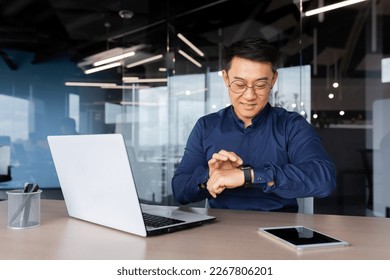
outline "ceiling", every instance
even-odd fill
[[[338,11],[325,13],[323,22],[316,16],[300,19],[298,0],[196,0],[192,1],[172,0],[123,0],[119,1],[107,0],[0,0],[0,55],[11,69],[17,70],[18,66],[8,53],[10,49],[32,52],[35,58],[30,62],[34,64],[43,63],[64,56],[77,63],[94,54],[118,47],[132,47],[142,49],[143,52],[154,54],[166,52],[169,45],[169,49],[186,48],[174,34],[181,33],[191,41],[206,54],[202,63],[219,66],[221,48],[237,39],[250,36],[262,36],[274,43],[282,50],[283,66],[298,65],[301,61],[318,65],[319,73],[324,72],[325,67],[337,63],[340,72],[345,75],[354,76],[363,73],[362,65],[367,55],[379,57],[390,54],[390,36],[384,36],[386,30],[380,26],[388,26],[390,22],[390,1],[378,0],[379,37],[376,49],[367,45],[367,38],[371,38],[371,1],[360,3]],[[303,11],[315,8],[318,2],[304,0]],[[324,0],[325,4],[339,2]]]

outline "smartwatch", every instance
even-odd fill
[[[253,186],[252,181],[252,174],[251,176],[252,167],[249,165],[242,165],[241,170],[243,171],[244,175],[244,187],[251,187]]]
[[[197,186],[201,189],[207,189],[207,180],[206,182],[200,184]]]
[[[199,188],[202,189],[207,189],[207,183],[209,179],[209,176],[207,176],[206,181],[199,184],[198,185]]]

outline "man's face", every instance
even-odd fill
[[[245,127],[249,126],[252,122],[252,118],[261,112],[268,102],[271,89],[276,81],[278,74],[273,72],[271,63],[265,62],[257,62],[236,57],[232,59],[231,67],[228,72],[224,71],[223,76],[226,86],[228,87],[230,100],[233,106],[235,114],[245,123]]]

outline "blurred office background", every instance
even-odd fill
[[[124,133],[141,200],[159,204],[174,204],[170,184],[173,173],[182,156],[187,137],[198,118],[229,105],[229,98],[220,74],[222,49],[233,41],[250,36],[261,36],[278,46],[282,54],[280,64],[280,78],[272,93],[271,104],[299,112],[316,127],[337,166],[337,191],[328,198],[314,199],[314,213],[389,217],[390,204],[389,163],[390,121],[390,0],[369,0],[313,15],[306,13],[319,7],[328,7],[343,0],[198,0],[191,1],[171,0],[14,0],[10,1],[2,0],[0,7],[0,199],[6,199],[5,190],[21,188],[26,181],[37,183],[44,189],[43,196],[61,199],[61,191],[46,140],[47,135],[59,134]],[[72,131],[64,130],[69,118],[75,125]],[[119,55],[123,57],[110,60],[106,60]]]

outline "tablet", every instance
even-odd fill
[[[315,249],[320,248],[343,247],[351,245],[348,242],[335,238],[325,234],[303,226],[287,226],[283,227],[263,227],[259,228],[260,232],[265,234],[293,247],[296,249],[300,250]]]

